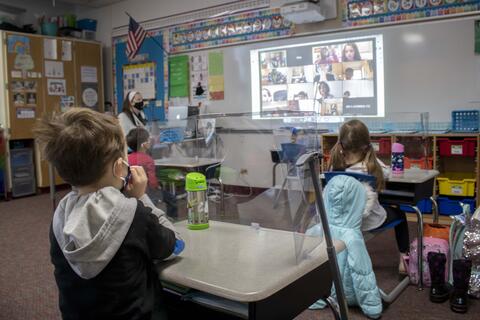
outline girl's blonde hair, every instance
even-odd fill
[[[366,164],[368,174],[373,175],[376,179],[376,190],[380,191],[384,189],[385,181],[382,169],[376,158],[376,154],[371,144],[369,131],[365,124],[359,120],[354,119],[343,124],[340,130],[337,143],[334,146],[331,151],[331,156],[327,167],[335,171],[344,171],[347,167],[344,153],[357,154],[361,154],[361,158]]]

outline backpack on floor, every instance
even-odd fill
[[[448,260],[449,254],[449,244],[446,240],[437,238],[429,237],[423,237],[423,284],[426,286],[430,286],[431,282],[428,262],[427,257],[429,252],[444,253]],[[405,261],[406,267],[410,280],[414,284],[418,284],[419,278],[418,270],[417,247],[417,238],[410,244],[410,251],[409,256],[406,256]],[[448,281],[448,264],[445,269],[445,280]]]

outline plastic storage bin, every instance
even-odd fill
[[[377,139],[371,139],[371,143],[373,147],[373,148],[378,155],[384,155],[389,156],[391,153],[391,138],[381,138]]]
[[[465,204],[470,204],[470,208],[472,213],[474,211],[476,207],[474,199],[467,199],[469,198],[461,199],[451,199],[447,197],[437,197],[437,202],[439,209],[439,214],[446,215],[455,215],[460,214],[462,213],[462,209],[460,205],[460,201],[461,202]]]
[[[430,199],[426,199],[419,201],[417,204],[417,206],[422,213],[431,212],[432,212],[432,203]],[[402,211],[409,212],[414,212],[414,211],[411,207],[403,205],[401,205],[400,208]]]
[[[474,196],[475,192],[475,183],[476,181],[474,173],[456,173],[448,172],[440,175],[437,179],[439,186],[439,194],[443,195],[462,196]]]
[[[440,156],[468,156],[472,157],[475,156],[475,152],[477,139],[475,138],[466,138],[459,140],[455,140],[447,138],[438,138],[437,141],[439,146],[439,150]]]
[[[479,110],[459,110],[457,111],[452,111],[452,132],[479,132]]]
[[[25,166],[33,166],[33,153],[32,149],[28,148],[20,148],[18,149],[11,149],[10,152],[10,159],[11,165],[12,167]]]
[[[406,157],[404,157],[404,163],[405,169],[415,168],[422,169],[429,169],[429,170],[433,168],[433,157],[428,157],[426,162],[424,158],[417,159],[413,159]]]
[[[91,19],[80,19],[82,20],[77,20],[77,28],[80,29],[85,30],[96,31],[97,24],[97,20]]]

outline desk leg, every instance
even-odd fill
[[[418,289],[419,291],[423,290],[423,218],[422,213],[418,208],[417,206],[411,206],[415,211],[417,215],[417,250],[418,272],[419,277],[418,284]]]
[[[272,187],[275,187],[276,183],[276,169],[279,163],[274,163],[272,171]]]
[[[432,196],[430,199],[432,203],[432,207],[433,223],[434,223],[438,224],[439,220],[439,216],[438,205],[434,197]]]

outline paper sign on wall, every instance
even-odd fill
[[[98,81],[97,72],[97,68],[93,66],[81,66],[81,82],[84,83],[97,83]]]
[[[64,79],[47,79],[47,85],[48,95],[51,95],[62,96],[66,95],[66,80]]]
[[[35,109],[33,108],[16,108],[16,115],[17,119],[31,119],[35,118]]]
[[[69,109],[74,107],[75,101],[75,97],[73,96],[61,96],[60,99],[60,108],[62,112],[68,111]]]
[[[92,108],[94,109],[98,109],[98,89],[96,84],[84,84],[86,83],[82,84],[82,103],[84,107]]]
[[[62,41],[62,60],[65,61],[72,61],[72,42],[70,41]]]
[[[45,75],[46,77],[57,78],[63,78],[64,76],[64,71],[63,62],[59,61],[57,61],[45,60]]]
[[[8,53],[30,54],[30,40],[29,38],[25,36],[13,35],[8,35],[7,42],[8,49]]]
[[[143,98],[148,100],[155,99],[156,95],[156,91],[155,87],[156,81],[155,70],[155,66],[156,66],[154,62],[148,62],[148,63],[125,65],[123,67],[123,80],[124,96],[126,96],[129,91],[136,91],[141,92]]]
[[[44,41],[44,59],[57,60],[57,40],[55,39],[45,38]]]

